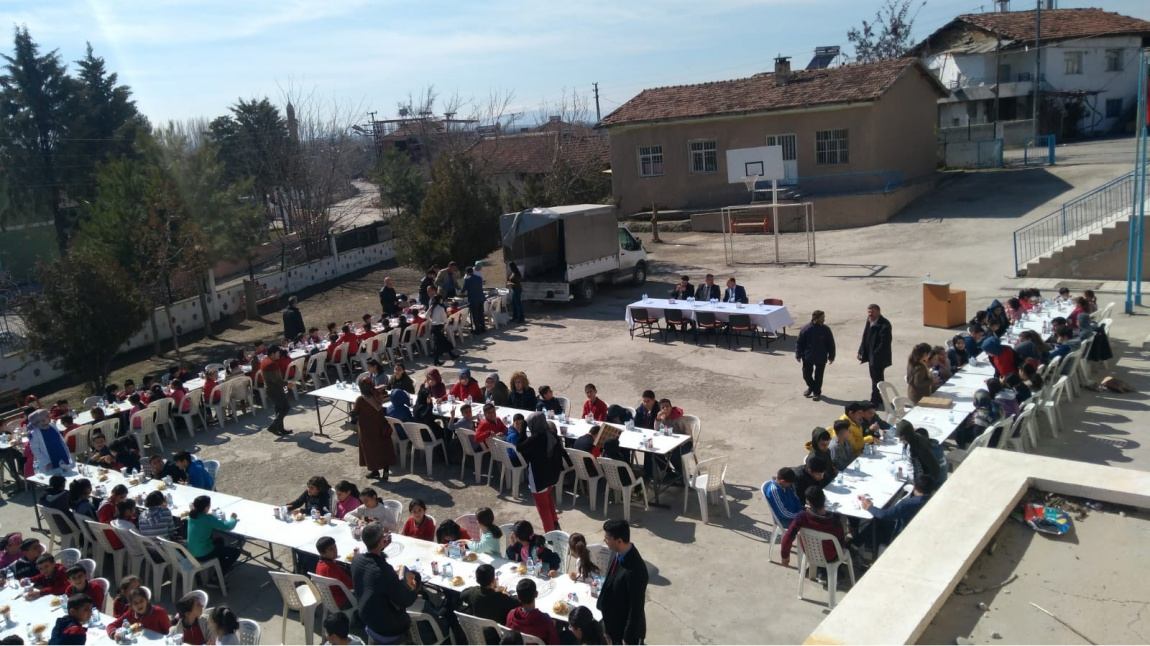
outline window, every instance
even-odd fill
[[[639,251],[642,247],[641,243],[637,240],[624,228],[619,228],[618,231],[619,245],[622,250],[627,251]]]
[[[817,131],[815,135],[816,151],[816,163],[821,165],[838,164],[845,164],[849,163],[848,129],[836,129],[835,130]]]
[[[639,147],[639,168],[641,177],[650,177],[663,175],[663,157],[661,145]]]
[[[1106,72],[1119,72],[1124,70],[1124,58],[1122,49],[1107,49],[1105,53],[1106,57]]]
[[[1122,98],[1115,98],[1111,99],[1107,99],[1105,103],[1105,118],[1120,118],[1122,114],[1123,104]]]
[[[1083,72],[1083,66],[1084,52],[1080,51],[1064,52],[1065,70],[1065,75],[1081,75]]]
[[[707,141],[695,141],[689,142],[690,167],[691,173],[712,173],[718,171],[717,162],[717,148],[715,140]]]
[[[998,82],[1003,83],[1012,82],[1012,66],[1008,63],[1003,63],[998,66]]]

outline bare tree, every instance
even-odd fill
[[[277,192],[276,201],[282,205],[285,216],[285,229],[296,233],[308,259],[322,258],[328,254],[328,238],[335,232],[350,225],[348,214],[333,214],[331,208],[334,203],[353,194],[352,178],[365,170],[357,167],[363,144],[352,130],[363,110],[361,105],[350,106],[335,100],[323,101],[313,92],[303,92],[289,87],[282,92],[288,119],[291,140],[284,185]]]
[[[861,27],[854,27],[849,30],[847,37],[855,49],[855,61],[862,63],[867,63],[904,57],[911,47],[911,34],[917,13],[926,4],[926,0],[884,0],[872,21],[863,21]]]

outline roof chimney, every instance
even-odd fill
[[[1009,5],[1011,0],[995,0],[996,7],[998,12],[1006,13],[1010,11]]]
[[[775,65],[774,72],[775,84],[779,86],[787,84],[791,79],[792,74],[789,57],[779,56],[774,59]]]
[[[559,123],[562,121],[561,116],[557,115],[553,115],[549,116],[549,122],[552,123]]]

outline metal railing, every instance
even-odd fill
[[[1054,252],[1129,215],[1133,202],[1133,173],[1131,172],[1110,181],[1064,204],[1056,211],[1030,224],[1016,230],[1013,235],[1014,245],[1014,259],[1016,275],[1023,275],[1026,265],[1043,256]]]

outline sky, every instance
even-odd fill
[[[155,123],[221,115],[240,98],[267,97],[280,104],[286,91],[307,94],[322,106],[336,106],[346,114],[392,118],[399,103],[431,86],[440,97],[456,96],[473,106],[487,104],[491,96],[510,97],[507,110],[528,125],[575,96],[586,103],[593,118],[592,83],[598,82],[603,116],[646,87],[719,80],[772,70],[775,55],[791,56],[794,67],[805,67],[816,45],[840,45],[847,49],[846,31],[875,13],[881,0],[582,0],[563,2],[548,0],[418,1],[385,0],[0,0],[0,24],[27,26],[43,50],[56,49],[69,64],[82,56],[87,41],[133,91],[140,110]],[[994,0],[927,0],[915,18],[914,37],[917,41],[958,14],[991,10]],[[1150,20],[1150,0],[1058,0],[1059,8],[1094,6]],[[1033,8],[1033,1],[1012,0],[1013,9]]]

